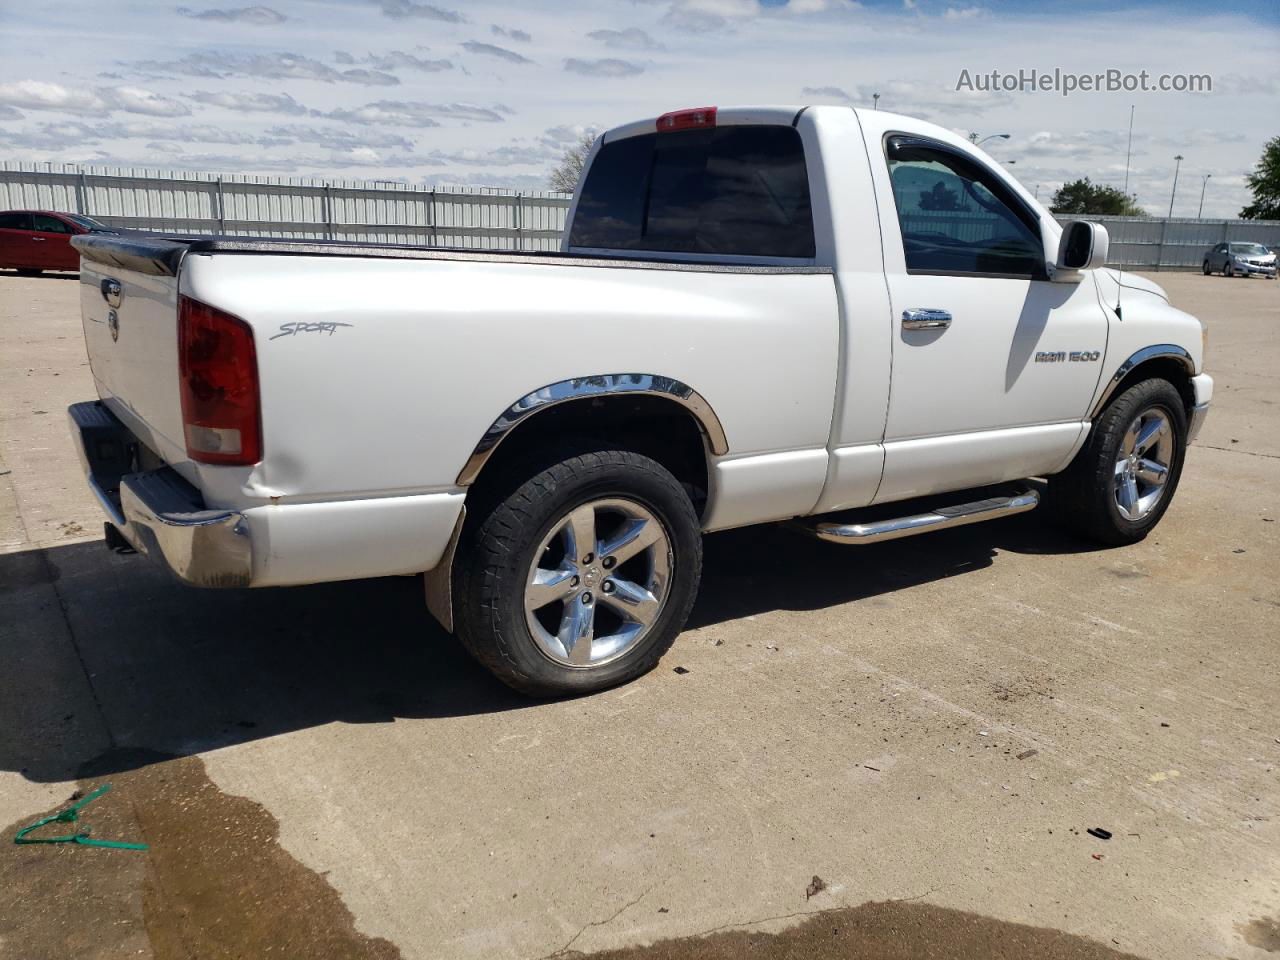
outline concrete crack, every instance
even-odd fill
[[[659,885],[656,881],[633,899],[624,904],[608,917],[604,919],[587,923],[568,941],[562,946],[551,953],[545,955],[538,960],[548,960],[552,958],[564,956],[584,933],[589,929],[609,924],[624,912],[637,904]],[[581,954],[581,950],[573,952]]]
[[[1193,446],[1246,455],[1255,457],[1271,459],[1280,459],[1280,455],[1263,453],[1240,449],[1235,447],[1226,447],[1201,443],[1197,443]]]

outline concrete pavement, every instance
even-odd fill
[[[1280,473],[1280,282],[1157,274],[1176,304],[1208,321],[1216,406],[1189,457],[1177,499],[1155,534],[1136,547],[1103,550],[1062,537],[1035,514],[859,550],[800,539],[775,527],[708,537],[704,586],[690,626],[655,672],[621,689],[569,702],[533,703],[514,696],[466,658],[424,612],[419,581],[403,579],[262,591],[196,591],[177,585],[138,557],[115,557],[101,546],[101,516],[81,477],[64,425],[66,404],[94,396],[80,334],[75,280],[0,275],[0,827],[0,957],[195,956],[283,955],[524,958],[602,950],[717,931],[801,937],[807,913],[830,911],[832,944],[874,956],[950,955],[961,929],[986,931],[970,950],[1027,942],[1035,955],[1260,958],[1280,949],[1280,560],[1277,556]],[[105,780],[115,788],[90,808],[96,836],[152,843],[148,852],[10,845],[13,830]],[[661,947],[663,956],[731,956],[688,941]]]

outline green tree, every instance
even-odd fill
[[[960,202],[958,194],[954,191],[947,188],[942,181],[938,181],[931,189],[920,193],[919,206],[921,210],[938,211],[953,211],[966,209]]]
[[[1280,135],[1268,141],[1254,171],[1246,177],[1246,182],[1253,194],[1253,202],[1241,210],[1239,216],[1244,219],[1280,220]]]
[[[567,147],[561,159],[549,178],[551,189],[569,194],[575,191],[582,171],[597,134],[594,130],[589,129],[579,136],[578,140]]]
[[[1065,184],[1055,192],[1050,202],[1050,210],[1055,213],[1077,215],[1144,216],[1146,212],[1136,203],[1136,197],[1126,194],[1117,188],[1093,183],[1086,177]]]

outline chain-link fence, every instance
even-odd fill
[[[4,161],[0,166],[0,208],[52,210],[87,215],[109,226],[186,234],[212,234],[393,243],[412,245],[537,251],[559,249],[569,197],[554,192],[521,192],[479,187],[421,187],[393,182],[218,175],[129,168],[47,165],[33,166]]]
[[[394,182],[265,177],[171,172],[144,169],[61,165],[32,166],[7,161],[0,164],[0,208],[56,210],[87,215],[112,226],[188,234],[221,233],[244,236],[323,239],[485,249],[558,250],[570,199],[566,193],[521,192],[479,187],[420,187]],[[1198,269],[1208,249],[1222,241],[1250,241],[1280,249],[1280,221],[1211,220],[1182,218],[1088,217],[1106,226],[1110,236],[1110,264],[1143,269]]]

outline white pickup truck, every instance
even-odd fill
[[[187,583],[209,587],[273,586],[424,573],[428,609],[504,682],[535,696],[597,690],[651,670],[682,628],[699,588],[702,532],[786,520],[834,544],[859,545],[1018,513],[1045,501],[1067,525],[1112,545],[1141,540],[1170,506],[1188,444],[1205,417],[1212,394],[1201,323],[1173,307],[1155,283],[1105,269],[1106,230],[1080,220],[1065,227],[982,151],[941,127],[884,112],[822,106],[685,110],[620,127],[598,138],[575,196],[562,253],[529,254],[232,238],[91,234],[78,238],[84,334],[99,398],[69,409],[89,480],[110,518],[108,544],[157,557]]]

